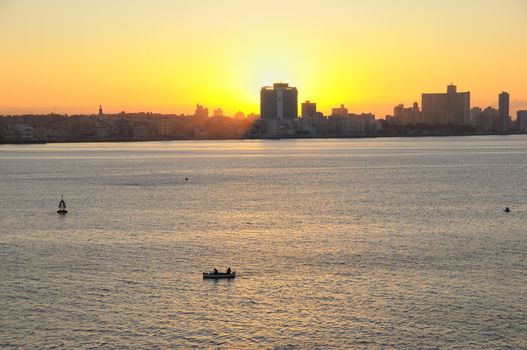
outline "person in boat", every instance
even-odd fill
[[[507,213],[511,212],[510,211],[510,208],[508,207],[506,207],[504,211]]]
[[[219,272],[215,267],[213,270],[213,274],[219,274]]]
[[[228,269],[226,271],[227,274],[231,274],[231,269],[229,266]]]

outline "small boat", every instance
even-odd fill
[[[511,211],[509,207],[506,207],[504,211],[504,212],[509,213]]]
[[[59,203],[59,211],[58,209],[57,213],[62,214],[67,214],[68,211],[66,209],[66,204],[63,198],[63,195],[61,195],[61,199]]]
[[[227,279],[234,278],[236,277],[236,273],[234,271],[229,273],[223,272],[214,272],[206,273],[208,272],[203,272],[203,278],[206,279]]]

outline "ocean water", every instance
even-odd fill
[[[0,348],[143,349],[179,348],[370,349],[527,349],[527,136],[488,136],[484,137],[403,138],[312,140],[186,141],[177,142],[62,144],[0,146]],[[229,266],[239,274],[235,280],[203,281],[201,272],[217,267],[222,271]],[[69,214],[60,217],[56,212],[61,193],[68,204]],[[512,211],[508,215],[502,211],[507,205]]]

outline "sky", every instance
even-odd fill
[[[496,106],[500,91],[509,91],[511,98],[511,116],[518,109],[527,109],[527,0],[287,0],[254,1],[250,0],[111,0],[0,0],[0,114],[45,113],[96,113],[101,103],[106,113],[149,111],[163,113],[192,114],[198,102],[211,110],[221,107],[228,116],[238,111],[259,113],[259,89],[274,82],[287,82],[299,89],[299,102],[306,100],[316,101],[319,111],[329,115],[332,107],[344,104],[354,113],[372,112],[379,118],[392,113],[394,105],[420,102],[422,92],[444,92],[448,84],[455,83],[460,91],[471,91],[471,106]]]

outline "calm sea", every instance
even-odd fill
[[[186,141],[178,142],[61,144],[0,146],[0,348],[143,349],[207,347],[293,349],[297,348],[496,349],[527,349],[527,136],[522,136],[314,140]],[[223,270],[229,266],[240,275],[233,281],[203,281],[201,272],[216,267]],[[60,217],[56,212],[62,193],[70,213]],[[503,210],[507,205],[512,211],[507,215]]]

